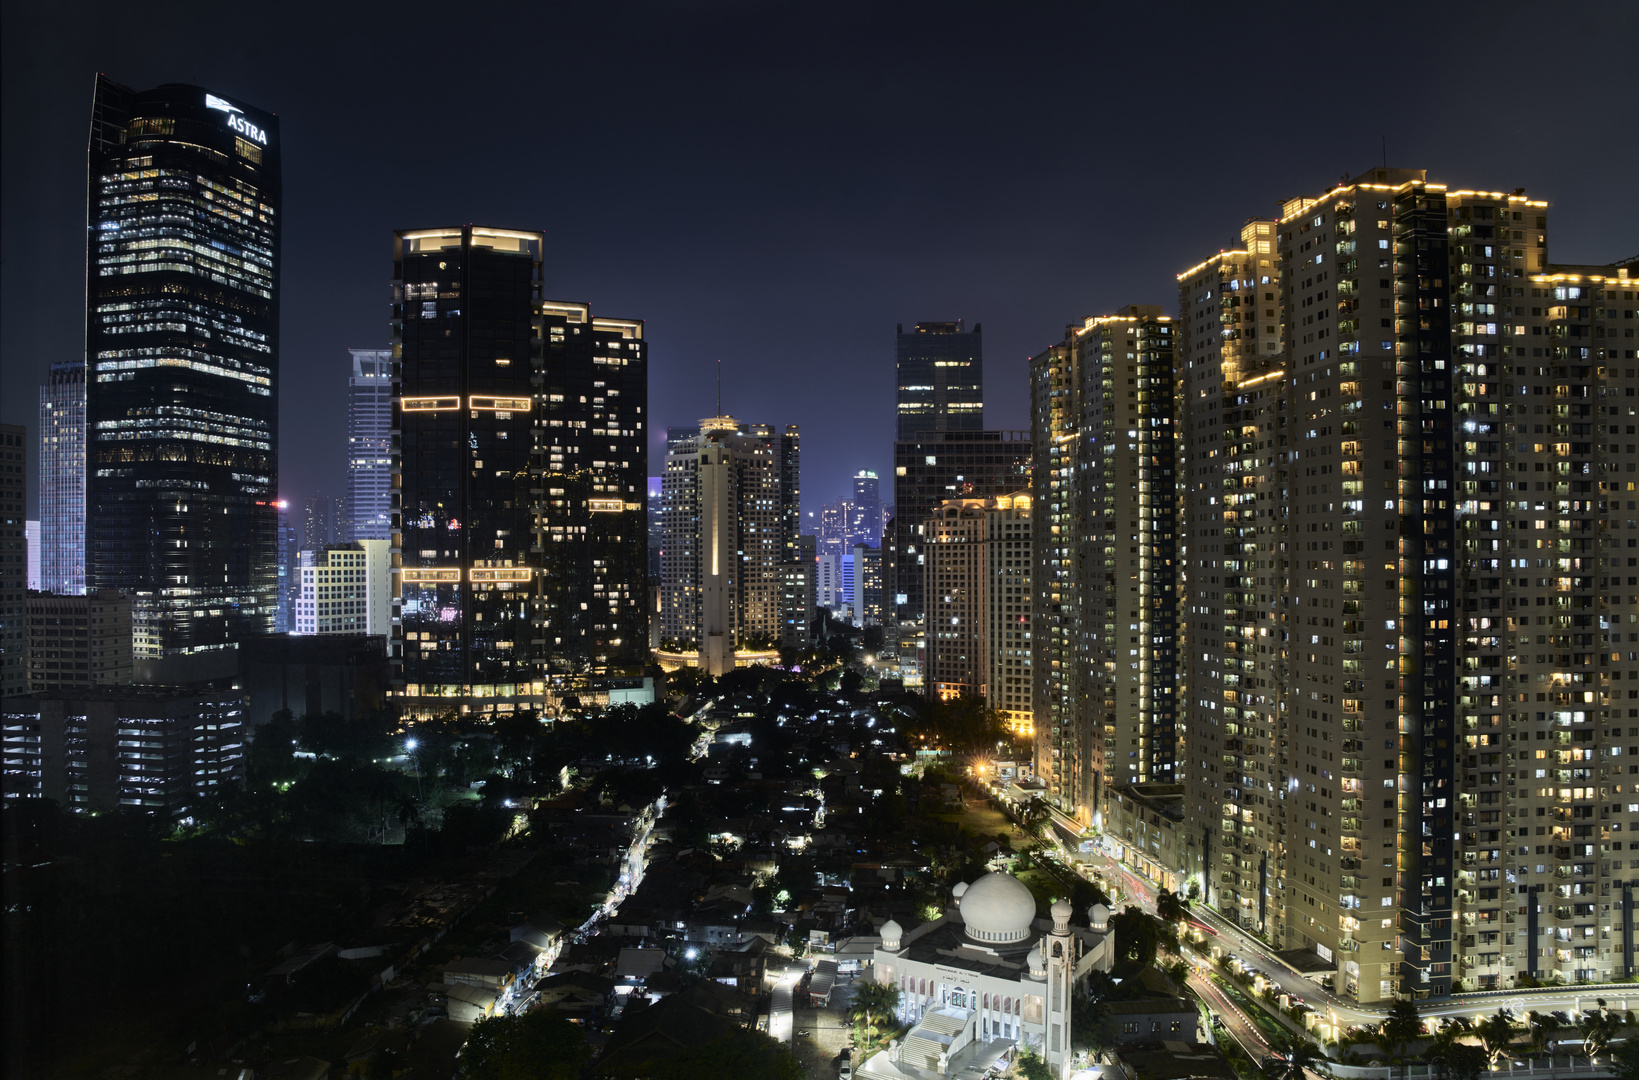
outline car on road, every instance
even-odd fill
[[[852,1071],[850,1062],[844,1061],[839,1068],[839,1080],[852,1080]]]

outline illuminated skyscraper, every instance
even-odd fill
[[[644,469],[647,346],[641,321],[594,318],[586,304],[548,301],[542,295],[541,233],[469,227],[398,232],[395,244],[395,332],[400,343],[396,467],[403,483],[395,546],[401,554],[402,691],[411,710],[492,712],[551,707],[556,693],[579,688],[578,679],[640,670],[647,647]]]
[[[390,538],[391,528],[391,452],[393,360],[391,350],[350,349],[351,363],[348,402],[348,482],[346,516],[350,534],[335,541]]]
[[[118,588],[135,593],[139,659],[215,649],[273,629],[276,597],[276,520],[280,211],[280,137],[277,117],[193,85],[171,84],[137,92],[97,76],[89,148],[86,366],[87,588]]]
[[[28,694],[26,658],[28,643],[25,602],[26,566],[25,512],[27,459],[25,429],[19,425],[0,424],[0,503],[0,699]]]
[[[85,591],[86,488],[85,367],[83,359],[51,365],[48,381],[40,388],[39,436],[40,589],[59,595],[78,595]]]
[[[1632,264],[1585,266],[1549,263],[1548,204],[1519,190],[1458,190],[1428,180],[1423,170],[1375,168],[1248,226],[1240,245],[1178,275],[1188,550],[1182,600],[1190,657],[1185,688],[1186,869],[1200,872],[1210,904],[1284,948],[1310,948],[1335,965],[1337,993],[1362,1003],[1554,982],[1607,982],[1636,972],[1633,934],[1625,933],[1636,861],[1609,857],[1639,822],[1629,756],[1639,716],[1639,633],[1634,431],[1636,280]]]
[[[795,561],[801,549],[795,532],[798,492],[789,489],[798,474],[797,429],[792,425],[776,436],[768,425],[741,425],[729,416],[702,420],[699,436],[681,439],[669,455],[663,483],[665,545],[662,569],[662,650],[717,675],[753,658],[766,660],[781,638],[785,605],[796,601],[800,593],[784,588],[782,567]],[[788,523],[791,554],[787,554]]]
[[[983,430],[983,372],[981,328],[977,323],[971,332],[964,332],[961,320],[954,322],[917,323],[912,333],[905,333],[901,324],[897,329],[897,441],[911,441],[928,432]]]

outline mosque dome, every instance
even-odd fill
[[[902,928],[898,922],[890,918],[880,927],[880,935],[884,948],[890,950],[898,950],[902,935]]]
[[[958,882],[951,890],[953,900],[960,901],[968,888],[967,882]]]
[[[997,872],[989,874],[972,883],[963,893],[960,900],[960,913],[969,939],[990,944],[1001,944],[1023,941],[1030,935],[1036,909],[1034,897],[1023,883],[1009,875]]]

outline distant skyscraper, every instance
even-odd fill
[[[346,502],[340,498],[320,496],[308,498],[304,501],[301,537],[301,551],[315,551],[327,546],[344,543],[349,530],[346,518]]]
[[[25,535],[27,547],[27,563],[26,578],[27,588],[32,591],[38,591],[41,587],[40,521],[36,520],[25,520]]]
[[[666,524],[662,594],[662,638],[667,651],[693,654],[692,662],[716,675],[735,667],[737,654],[764,651],[779,643],[782,633],[782,567],[793,562],[801,549],[795,532],[797,492],[789,489],[798,474],[796,427],[788,427],[778,436],[770,425],[741,425],[730,416],[703,420],[700,435],[680,440],[668,459],[663,485]]]
[[[27,460],[24,428],[19,425],[0,424],[0,493],[0,699],[27,694],[26,555],[25,520]]]
[[[850,513],[848,540],[850,544],[863,544],[879,548],[882,539],[883,517],[879,480],[875,471],[861,470],[853,477],[853,495]]]
[[[883,591],[881,549],[864,543],[856,543],[851,550],[853,570],[853,602],[856,622],[862,626],[880,626],[883,621]]]
[[[350,534],[338,540],[389,539],[391,534],[392,463],[391,452],[393,363],[391,350],[350,349],[352,371],[349,379],[347,520]]]
[[[815,538],[811,535],[799,535],[797,560],[782,565],[782,594],[780,606],[780,643],[782,647],[806,648],[812,644],[812,623],[816,604],[818,567]]]
[[[885,623],[919,624],[924,614],[924,565],[921,548],[923,524],[943,500],[954,498],[986,498],[1028,489],[1032,447],[1025,431],[948,431],[922,439],[895,443],[895,514],[884,542]],[[908,643],[901,639],[901,654]]]
[[[274,633],[289,634],[294,628],[294,606],[299,587],[299,576],[296,571],[299,564],[300,530],[293,520],[294,516],[288,500],[277,500],[276,544],[278,563],[276,615]]]
[[[76,595],[85,592],[86,487],[85,366],[83,359],[52,364],[47,382],[40,388],[39,415],[39,482],[40,546],[39,588],[60,595]]]
[[[951,322],[916,323],[913,333],[905,333],[901,324],[897,329],[897,441],[912,441],[926,432],[983,430],[983,373],[981,328],[977,323],[971,332],[963,332],[961,321]]]
[[[194,85],[172,84],[135,92],[97,76],[89,147],[86,420],[87,587],[132,590],[143,656],[162,656],[218,648],[273,628],[277,586],[276,518],[280,231],[280,143],[277,117]]]

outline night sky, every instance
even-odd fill
[[[841,496],[856,468],[892,473],[894,324],[962,318],[985,327],[988,427],[1027,428],[1026,358],[1061,337],[1066,322],[1135,302],[1176,307],[1175,274],[1234,241],[1240,223],[1379,163],[1421,168],[1456,187],[1517,188],[1550,200],[1550,259],[1600,263],[1639,254],[1639,142],[1634,133],[1639,4],[1063,5],[688,3],[284,5],[214,3],[5,3],[3,18],[3,237],[0,418],[33,426],[47,364],[83,353],[85,150],[93,77],[99,70],[134,88],[188,80],[279,114],[284,157],[281,490],[287,497],[344,493],[346,348],[387,346],[392,229],[472,223],[545,230],[548,296],[590,302],[595,314],[646,319],[651,348],[649,473],[659,472],[664,428],[713,413],[715,361],[724,362],[724,409],[745,420],[802,426],[805,510]]]

